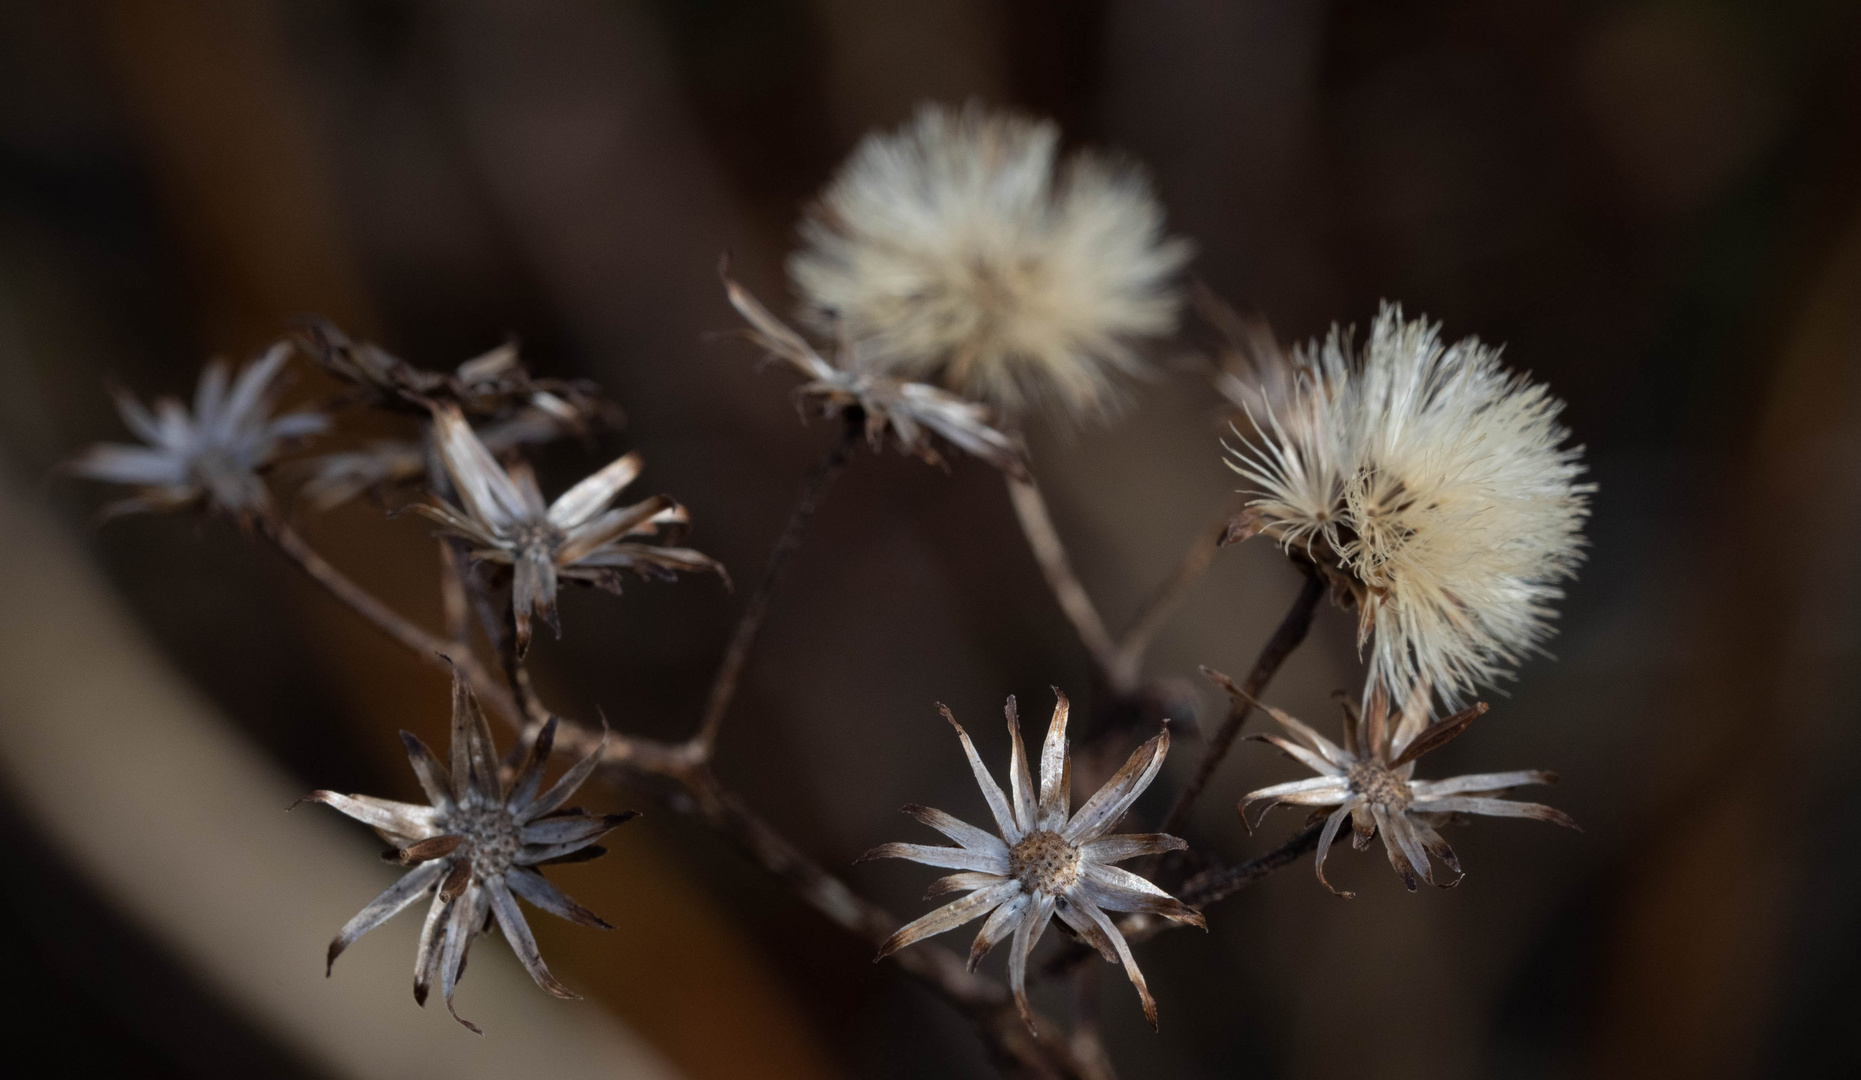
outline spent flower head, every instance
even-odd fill
[[[1258,530],[1308,558],[1358,605],[1360,643],[1371,642],[1371,681],[1400,693],[1415,684],[1431,685],[1452,705],[1503,677],[1551,633],[1552,605],[1581,559],[1590,484],[1581,483],[1581,448],[1564,446],[1570,433],[1557,421],[1563,404],[1543,385],[1503,367],[1497,351],[1472,338],[1443,346],[1437,324],[1404,320],[1399,306],[1384,305],[1362,350],[1353,349],[1350,332],[1334,328],[1325,343],[1298,350],[1292,361],[1291,381],[1253,415],[1256,437],[1230,449],[1229,466],[1256,485],[1241,534]]]
[[[933,435],[1017,478],[1029,477],[1019,444],[994,426],[988,408],[931,385],[894,378],[843,360],[859,351],[856,344],[843,342],[836,355],[844,362],[831,364],[808,340],[775,317],[752,295],[729,276],[726,267],[721,270],[729,301],[751,326],[744,335],[807,379],[796,391],[798,408],[832,418],[855,408],[862,411],[867,442],[876,452],[889,437],[900,451],[935,465],[944,463],[933,441]]]
[[[541,783],[558,724],[553,717],[542,726],[520,767],[501,766],[487,721],[468,684],[455,672],[449,769],[414,734],[400,732],[414,771],[430,803],[424,806],[366,796],[314,791],[306,800],[324,803],[373,828],[395,848],[384,857],[414,867],[345,924],[328,948],[326,975],[339,955],[359,938],[426,895],[432,894],[415,959],[414,997],[423,1006],[435,981],[452,1016],[475,1033],[482,1031],[453,1010],[453,996],[473,941],[493,920],[539,987],[559,998],[578,997],[550,975],[515,898],[519,897],[541,910],[587,926],[612,929],[607,923],[562,893],[537,871],[543,865],[590,860],[606,852],[593,842],[636,814],[592,814],[562,807],[594,770],[602,754],[599,747],[572,767],[545,792]]]
[[[958,735],[995,822],[997,834],[975,827],[941,811],[914,805],[903,810],[957,843],[955,847],[890,842],[873,849],[861,859],[898,858],[959,871],[932,884],[929,896],[964,890],[965,896],[904,926],[880,947],[879,959],[915,942],[989,915],[970,949],[968,964],[972,970],[995,945],[1012,935],[1008,977],[1018,1008],[1031,1029],[1034,1025],[1025,992],[1028,956],[1055,915],[1110,962],[1120,963],[1139,994],[1146,1017],[1155,1027],[1157,1009],[1125,938],[1107,911],[1145,912],[1205,928],[1204,917],[1147,880],[1114,865],[1127,859],[1186,848],[1184,841],[1161,833],[1108,835],[1159,772],[1170,745],[1167,729],[1138,748],[1112,778],[1076,812],[1070,811],[1071,767],[1067,736],[1068,700],[1056,687],[1057,702],[1041,754],[1039,789],[1034,788],[1013,696],[1005,711],[1012,744],[1010,767],[1011,795],[1006,797],[980,759],[968,735],[946,708],[939,707]]]
[[[565,434],[618,426],[624,419],[617,406],[601,397],[597,386],[585,380],[541,379],[532,376],[520,361],[517,345],[507,343],[466,361],[451,371],[433,371],[416,367],[372,343],[354,341],[326,319],[308,319],[301,324],[297,339],[301,347],[331,374],[351,386],[355,397],[368,406],[425,417],[434,402],[450,402],[475,417],[505,417],[530,407],[557,418]]]
[[[627,538],[653,536],[664,530],[672,537],[681,536],[690,523],[686,510],[667,495],[657,495],[626,507],[609,508],[612,501],[641,473],[641,455],[629,453],[579,482],[551,503],[545,503],[529,464],[518,460],[507,469],[500,464],[454,404],[440,404],[433,409],[434,442],[459,501],[457,506],[437,496],[412,508],[440,523],[446,531],[471,543],[473,558],[513,566],[512,609],[518,655],[527,652],[533,614],[560,632],[556,604],[559,579],[566,578],[620,593],[622,570],[649,577],[670,578],[680,571],[723,571],[721,564],[691,548],[643,543]]]
[[[1238,807],[1250,829],[1277,804],[1331,809],[1318,838],[1315,867],[1319,881],[1341,896],[1353,896],[1330,885],[1322,871],[1331,846],[1347,817],[1353,825],[1353,846],[1360,851],[1379,833],[1393,868],[1410,891],[1416,890],[1418,877],[1442,888],[1457,884],[1464,873],[1454,853],[1436,827],[1461,814],[1531,818],[1577,829],[1569,816],[1553,807],[1503,798],[1511,788],[1556,783],[1555,773],[1533,770],[1472,774],[1441,780],[1417,780],[1413,775],[1417,759],[1451,741],[1488,709],[1482,702],[1431,724],[1431,696],[1425,685],[1411,688],[1398,716],[1389,715],[1389,699],[1381,685],[1373,690],[1365,708],[1347,703],[1343,745],[1338,745],[1279,709],[1264,708],[1292,736],[1257,735],[1320,774],[1314,778],[1270,786],[1248,793]],[[1243,693],[1223,676],[1203,670],[1235,696]],[[1454,875],[1438,880],[1431,857]],[[1268,804],[1248,823],[1248,808],[1259,801]]]
[[[136,512],[173,510],[204,504],[246,520],[270,508],[270,494],[260,475],[287,441],[326,430],[327,419],[319,413],[303,411],[273,417],[278,377],[290,354],[290,345],[279,342],[233,377],[225,361],[215,360],[206,366],[198,383],[192,413],[178,398],[157,399],[151,412],[124,389],[112,391],[123,422],[148,445],[96,444],[65,465],[65,469],[88,478],[137,487],[136,495],[105,507],[104,517]]]
[[[1187,242],[1163,236],[1163,213],[1142,171],[1129,163],[1083,150],[1060,161],[1057,125],[972,104],[960,111],[929,104],[897,132],[871,134],[859,144],[800,228],[806,245],[789,259],[790,277],[804,300],[804,317],[819,329],[857,342],[862,367],[908,379],[933,381],[1013,413],[1035,404],[1056,407],[1075,417],[1105,413],[1118,397],[1120,379],[1144,371],[1136,343],[1174,332],[1180,303],[1172,279],[1191,254]]]

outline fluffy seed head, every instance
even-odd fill
[[[1363,350],[1354,349],[1350,333],[1334,328],[1326,341],[1295,352],[1290,390],[1254,419],[1258,438],[1231,449],[1230,466],[1256,485],[1251,508],[1263,531],[1310,558],[1353,594],[1360,609],[1360,641],[1371,642],[1371,685],[1399,688],[1430,684],[1452,705],[1504,676],[1551,633],[1552,605],[1580,560],[1591,484],[1581,484],[1581,447],[1564,447],[1569,433],[1556,419],[1563,406],[1545,387],[1502,366],[1498,351],[1471,338],[1443,346],[1437,324],[1404,320],[1398,305],[1383,306]]]
[[[928,105],[901,131],[871,134],[857,147],[800,229],[806,245],[788,263],[808,321],[854,342],[860,363],[887,374],[934,381],[1012,412],[1034,404],[1053,405],[1075,416],[1103,413],[1116,401],[1118,379],[1144,370],[1133,342],[1174,331],[1180,302],[1170,280],[1191,254],[1187,242],[1163,237],[1163,214],[1140,170],[1086,151],[1056,163],[1059,133],[1055,124],[970,106],[960,112]]]

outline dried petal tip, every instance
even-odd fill
[[[894,843],[877,846],[860,860],[895,857],[959,871],[934,883],[932,894],[965,890],[968,894],[905,925],[881,947],[879,959],[918,940],[987,916],[968,954],[971,971],[993,947],[1012,936],[1009,964],[1010,986],[1023,1019],[1033,1029],[1035,1020],[1024,994],[1028,957],[1050,921],[1056,916],[1108,958],[1120,961],[1152,1020],[1155,1008],[1128,945],[1107,911],[1146,912],[1201,926],[1203,917],[1147,880],[1114,865],[1120,861],[1185,847],[1180,839],[1160,834],[1109,834],[1159,772],[1170,743],[1167,729],[1138,748],[1122,768],[1076,811],[1071,810],[1070,749],[1066,734],[1070,704],[1056,687],[1056,706],[1041,751],[1038,789],[1030,770],[1012,697],[1005,708],[1012,738],[1009,793],[1004,793],[979,758],[970,739],[946,707],[939,709],[955,730],[996,825],[994,834],[929,807],[908,806],[905,811],[956,843],[956,847]]]
[[[423,1006],[436,980],[451,1015],[477,1034],[482,1029],[458,1016],[451,1000],[474,939],[495,923],[537,985],[558,998],[576,997],[547,970],[515,898],[582,925],[612,928],[555,888],[535,868],[595,851],[592,842],[635,814],[598,815],[559,810],[599,762],[599,750],[572,766],[557,783],[539,796],[541,774],[555,728],[553,720],[539,733],[532,754],[507,788],[488,724],[468,684],[455,669],[450,767],[440,762],[416,736],[401,733],[412,766],[431,804],[424,806],[318,790],[305,799],[325,803],[370,826],[396,847],[397,859],[412,868],[346,924],[328,948],[328,966],[354,941],[419,899],[431,896],[415,962],[414,997]]]
[[[1239,811],[1250,832],[1267,811],[1280,804],[1311,807],[1325,815],[1316,850],[1315,872],[1319,882],[1341,897],[1354,895],[1331,886],[1322,869],[1331,847],[1348,819],[1352,823],[1352,845],[1360,850],[1380,834],[1392,868],[1410,891],[1416,891],[1418,878],[1443,889],[1458,884],[1463,875],[1459,860],[1436,828],[1459,814],[1524,817],[1576,827],[1564,812],[1540,804],[1517,802],[1501,797],[1513,787],[1544,783],[1548,774],[1532,770],[1467,775],[1437,782],[1413,778],[1416,760],[1461,734],[1487,708],[1482,702],[1435,723],[1428,722],[1430,695],[1425,686],[1412,686],[1399,716],[1388,716],[1389,696],[1377,687],[1361,715],[1346,709],[1346,740],[1341,747],[1280,710],[1266,709],[1289,736],[1257,735],[1311,768],[1318,775],[1257,790],[1240,800]],[[1251,822],[1247,811],[1255,803],[1266,804]],[[1452,878],[1436,874],[1436,864],[1446,868]]]

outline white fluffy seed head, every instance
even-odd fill
[[[1371,686],[1432,685],[1450,705],[1501,679],[1549,636],[1560,587],[1581,560],[1590,484],[1581,484],[1581,448],[1563,446],[1570,433],[1557,421],[1563,404],[1543,386],[1502,366],[1498,351],[1470,338],[1443,347],[1436,323],[1403,320],[1399,306],[1384,304],[1365,348],[1354,351],[1350,333],[1334,328],[1324,345],[1311,344],[1294,354],[1292,390],[1255,422],[1259,438],[1232,450],[1230,465],[1256,485],[1254,506],[1269,535],[1348,576],[1362,608],[1362,632],[1371,643]]]
[[[1143,372],[1137,341],[1174,332],[1181,303],[1172,279],[1191,254],[1187,242],[1164,237],[1162,210],[1137,167],[1083,151],[1056,163],[1059,134],[1055,124],[971,106],[959,111],[929,105],[897,133],[872,133],[857,147],[800,227],[804,245],[788,262],[807,322],[854,344],[854,363],[907,379],[935,382],[1013,413],[1034,405],[1053,406],[1077,418],[1104,414],[1117,402],[1120,378]]]

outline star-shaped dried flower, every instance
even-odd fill
[[[1565,812],[1540,804],[1514,801],[1501,797],[1515,787],[1556,783],[1555,773],[1535,770],[1474,774],[1440,780],[1414,780],[1415,761],[1458,736],[1488,708],[1481,702],[1430,725],[1430,696],[1426,687],[1417,685],[1397,718],[1389,715],[1387,694],[1378,685],[1362,711],[1347,703],[1343,747],[1278,709],[1262,706],[1292,736],[1257,735],[1320,774],[1316,778],[1274,785],[1251,792],[1238,804],[1245,824],[1251,804],[1268,802],[1249,825],[1250,829],[1274,806],[1282,804],[1332,809],[1319,836],[1315,864],[1318,880],[1343,897],[1355,895],[1332,887],[1322,872],[1330,848],[1347,816],[1353,824],[1353,846],[1360,851],[1379,833],[1393,868],[1410,891],[1416,890],[1418,877],[1442,888],[1457,884],[1464,873],[1455,855],[1436,827],[1457,814],[1529,818],[1579,828]],[[1243,695],[1225,676],[1203,670],[1232,694]],[[1430,856],[1452,872],[1452,879],[1438,881]]]
[[[744,336],[791,366],[808,381],[796,389],[798,404],[830,419],[853,407],[863,411],[868,444],[877,451],[889,435],[899,450],[936,466],[943,462],[931,438],[933,434],[1016,478],[1027,479],[1028,471],[1016,442],[992,425],[989,409],[928,384],[904,381],[861,369],[856,363],[839,366],[826,360],[805,338],[771,314],[754,296],[729,276],[727,266],[719,267],[730,302],[751,326]],[[853,346],[842,342],[841,354],[851,353]]]
[[[1383,306],[1362,349],[1354,347],[1349,332],[1334,328],[1327,341],[1295,351],[1288,370],[1258,384],[1259,394],[1236,394],[1253,416],[1255,439],[1231,450],[1230,466],[1253,483],[1255,498],[1229,538],[1262,532],[1311,560],[1360,611],[1360,643],[1369,643],[1374,680],[1397,693],[1414,682],[1428,683],[1452,706],[1503,677],[1550,635],[1555,602],[1580,561],[1591,484],[1581,483],[1581,448],[1567,446],[1569,431],[1557,420],[1563,404],[1543,385],[1505,368],[1496,350],[1472,338],[1444,345],[1437,324],[1404,318],[1398,305]]]
[[[152,412],[124,390],[114,391],[116,406],[126,425],[149,445],[96,444],[67,464],[67,470],[88,478],[138,487],[138,494],[105,507],[104,517],[143,511],[170,511],[204,503],[245,520],[270,507],[269,491],[259,475],[286,441],[324,431],[328,420],[314,411],[271,416],[277,390],[275,381],[291,353],[289,344],[279,343],[230,379],[228,365],[217,360],[207,365],[198,383],[192,414],[177,398],[158,399]]]
[[[573,486],[552,503],[545,504],[532,470],[520,460],[507,470],[492,455],[456,406],[448,403],[434,406],[434,442],[460,502],[459,507],[437,497],[413,508],[475,545],[473,557],[513,566],[512,604],[518,653],[527,652],[533,613],[559,632],[556,602],[559,577],[577,580],[619,593],[621,570],[667,579],[679,571],[724,571],[720,564],[694,549],[627,542],[626,537],[655,535],[662,529],[680,536],[689,521],[686,510],[666,495],[657,495],[631,506],[609,509],[609,505],[639,474],[643,463],[638,453],[627,454]]]
[[[305,462],[310,475],[297,494],[318,511],[328,511],[364,493],[384,503],[404,503],[411,492],[423,491],[434,476],[443,477],[444,469],[434,467],[435,451],[429,439],[417,440],[373,440],[361,449],[320,455]],[[496,456],[516,451],[520,447],[544,444],[577,432],[576,427],[557,410],[528,404],[506,418],[486,422],[474,428],[481,441]],[[551,397],[540,393],[538,399]]]
[[[553,863],[585,861],[606,853],[593,842],[636,813],[602,815],[561,808],[599,764],[600,747],[575,764],[545,792],[541,783],[558,723],[553,717],[541,728],[523,763],[506,782],[486,719],[467,683],[454,673],[450,770],[413,734],[401,732],[413,769],[431,805],[422,806],[366,796],[317,791],[308,796],[368,825],[396,848],[389,857],[413,868],[352,918],[329,945],[326,972],[353,942],[429,893],[433,893],[415,958],[414,997],[423,1006],[436,979],[451,1014],[473,1032],[483,1033],[453,1009],[453,996],[473,940],[494,921],[539,987],[560,998],[578,997],[550,975],[515,898],[581,925],[611,930],[608,924],[558,890],[536,868]]]
[[[982,763],[969,737],[947,708],[939,707],[958,735],[999,832],[999,837],[931,807],[907,806],[904,811],[958,843],[958,847],[889,843],[873,849],[860,860],[894,857],[961,871],[932,883],[929,895],[968,890],[968,895],[907,924],[881,946],[879,960],[915,942],[988,915],[969,953],[971,970],[1001,940],[1013,933],[1009,967],[1010,985],[1023,1018],[1034,1027],[1025,989],[1027,957],[1055,915],[1111,962],[1121,962],[1154,1029],[1157,1009],[1125,938],[1106,911],[1145,912],[1205,928],[1202,915],[1141,877],[1113,865],[1131,858],[1186,848],[1179,838],[1158,833],[1107,835],[1159,773],[1170,743],[1167,729],[1138,748],[1111,779],[1075,813],[1069,813],[1071,780],[1067,698],[1056,687],[1057,702],[1041,754],[1039,794],[1033,786],[1013,696],[1005,711],[1011,739],[1011,803]]]

